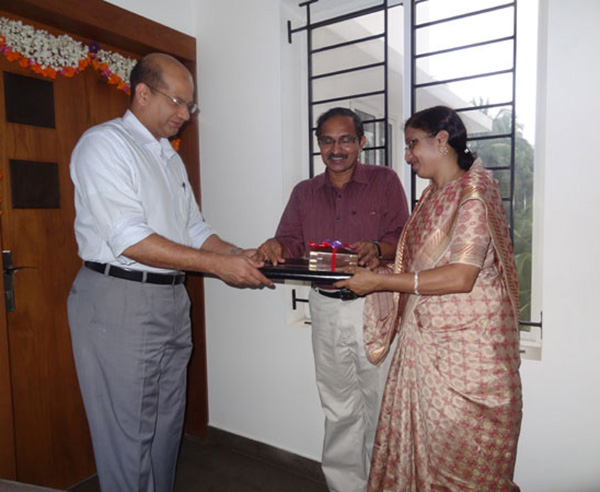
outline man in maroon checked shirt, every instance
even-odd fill
[[[359,254],[359,264],[372,269],[378,266],[380,259],[393,259],[400,234],[408,216],[407,201],[397,173],[386,167],[360,164],[357,159],[366,141],[361,120],[353,111],[345,108],[334,108],[319,116],[316,133],[326,172],[296,185],[280,221],[275,237],[264,242],[257,250],[257,260],[269,259],[273,264],[285,262],[285,258],[300,258],[309,254],[310,242],[319,243],[325,240],[336,240],[350,244]],[[330,492],[365,492],[383,388],[389,365],[389,359],[377,367],[367,361],[363,339],[363,313],[364,299],[322,286],[313,285],[309,298],[312,326],[312,340],[318,388],[325,417],[325,432],[322,465]]]

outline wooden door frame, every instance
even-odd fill
[[[26,0],[0,0],[0,11],[20,16],[42,24],[141,56],[153,52],[163,52],[178,58],[190,71],[196,80],[196,38],[177,31],[101,0]],[[190,434],[205,437],[208,423],[208,403],[204,309],[204,284],[202,275],[190,275],[187,282],[188,291],[192,300],[192,326],[195,349],[189,367],[188,396],[185,429]],[[185,163],[195,195],[200,204],[200,173],[198,121],[194,119],[183,129],[180,153]],[[13,428],[12,412],[5,404],[0,406],[0,418],[5,418],[3,427],[10,424],[10,432],[3,435],[4,439],[11,439]],[[11,394],[10,388],[9,369],[0,366],[0,391]],[[5,465],[0,471],[0,476],[11,478],[10,470],[15,469],[14,457],[4,456],[0,455]],[[8,355],[6,340],[6,327],[0,333],[0,356]]]

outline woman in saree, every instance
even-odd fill
[[[404,229],[399,243],[393,272],[378,273],[357,267],[352,278],[335,284],[363,295],[369,294],[365,311],[365,341],[370,361],[378,364],[386,355],[397,331],[398,340],[387,381],[373,454],[368,491],[373,492],[487,491],[492,492],[519,491],[519,487],[512,481],[521,419],[521,386],[519,372],[518,287],[510,237],[497,182],[468,149],[466,128],[455,111],[446,107],[438,106],[415,113],[405,124],[406,160],[419,177],[431,180]]]

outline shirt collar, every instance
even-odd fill
[[[367,172],[364,164],[357,163],[353,174],[347,184],[354,182],[364,184],[368,184]],[[334,186],[327,172],[326,171],[316,177],[317,182],[317,186],[321,187],[326,186]]]
[[[168,160],[176,154],[176,153],[168,139],[164,138],[157,140],[150,132],[140,121],[135,114],[128,109],[122,119],[124,125],[131,133],[138,144],[147,146],[158,155],[162,155]]]

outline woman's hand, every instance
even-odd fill
[[[344,271],[355,274],[351,278],[337,282],[333,285],[337,288],[346,288],[361,296],[368,294],[376,290],[377,282],[380,276],[379,274],[373,272],[366,268],[348,267]]]

